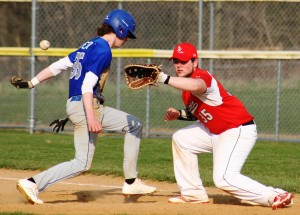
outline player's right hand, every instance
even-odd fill
[[[21,77],[13,76],[10,81],[12,85],[16,87],[16,88],[27,89],[25,88],[29,89],[33,88],[33,86],[31,82],[32,81],[27,81],[22,79]]]
[[[92,119],[87,118],[87,120],[89,132],[96,133],[97,133],[97,134],[102,132],[102,126],[99,120],[95,118],[90,118]]]
[[[178,110],[174,108],[168,108],[164,117],[165,122],[166,121],[173,120],[179,119],[178,118],[180,114]]]

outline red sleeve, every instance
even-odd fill
[[[191,77],[191,78],[195,78],[195,79],[199,78],[203,80],[204,80],[205,84],[206,82],[207,87],[210,87],[212,82],[212,75],[207,71],[199,69],[198,69],[196,70],[195,70]]]

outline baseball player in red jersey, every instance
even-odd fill
[[[177,44],[174,50],[172,57],[168,60],[173,60],[174,67],[177,77],[171,77],[163,73],[160,74],[157,82],[164,83],[182,91],[182,99],[186,107],[184,110],[178,110],[174,108],[169,108],[164,117],[165,121],[180,119],[178,120],[198,121],[193,124],[179,130],[173,134],[172,141],[172,147],[175,177],[181,192],[180,196],[170,198],[168,202],[175,203],[208,203],[209,199],[200,177],[198,166],[198,154],[203,153],[213,153],[213,181],[217,187],[249,204],[267,206],[271,207],[275,209],[284,207],[292,202],[293,195],[290,193],[281,189],[266,186],[248,177],[241,174],[241,170],[256,141],[257,137],[256,125],[253,120],[254,118],[247,110],[240,100],[226,91],[220,82],[212,75],[207,71],[198,68],[198,57],[196,48],[192,45],[188,43]]]

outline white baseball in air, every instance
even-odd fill
[[[44,40],[40,41],[39,45],[42,50],[47,50],[50,46],[50,42],[47,40]]]

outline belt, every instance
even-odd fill
[[[72,96],[70,101],[72,102],[73,101],[81,101],[82,97],[82,95],[75,95],[77,96]]]
[[[241,125],[244,126],[255,124],[253,120],[247,122],[243,124]]]
[[[72,96],[70,102],[77,101],[81,101],[82,97],[82,95],[75,95],[77,96]],[[95,97],[93,98],[97,99],[100,103],[101,104],[105,103],[104,102],[103,100],[100,100]]]

